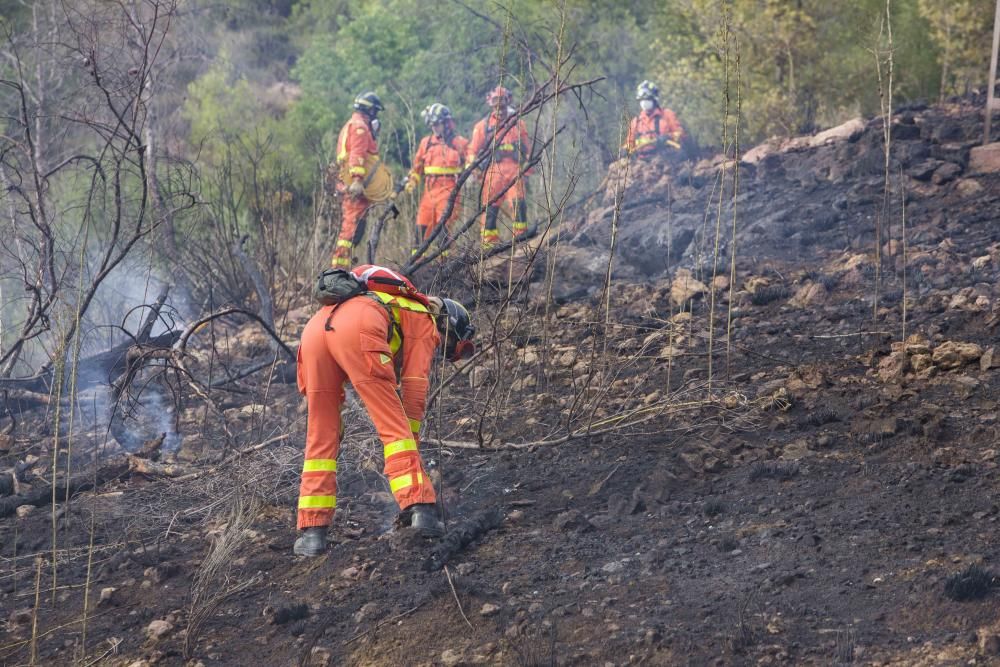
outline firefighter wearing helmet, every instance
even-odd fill
[[[420,114],[431,133],[422,139],[415,155],[405,187],[406,193],[412,193],[423,180],[424,186],[416,221],[419,239],[421,243],[429,239],[440,223],[445,225],[444,235],[438,242],[446,245],[451,223],[457,218],[461,210],[461,199],[457,192],[451,211],[446,219],[442,219],[446,211],[458,177],[462,171],[469,146],[468,140],[457,134],[453,117],[449,108],[441,103],[433,103]]]
[[[486,102],[491,110],[487,117],[478,122],[474,128],[469,148],[467,164],[472,165],[484,151],[490,156],[483,166],[481,198],[485,211],[482,223],[482,243],[485,249],[499,242],[498,218],[502,207],[506,206],[512,219],[512,231],[515,238],[526,232],[528,228],[525,183],[520,174],[522,168],[531,155],[531,141],[524,123],[521,119],[511,120],[513,113],[511,92],[500,85],[487,93]]]
[[[440,536],[445,530],[436,507],[436,494],[419,452],[420,428],[425,413],[431,366],[439,348],[446,359],[454,362],[471,357],[476,352],[472,342],[475,332],[467,310],[457,301],[423,295],[406,277],[384,266],[362,265],[349,271],[328,269],[320,275],[315,292],[322,305],[304,328],[298,353],[297,374],[299,391],[307,398],[308,415],[305,453],[296,520],[300,532],[292,551],[299,556],[322,556],[327,544],[327,531],[332,522],[337,502],[337,462],[342,434],[341,410],[345,399],[345,383],[350,382],[368,412],[383,444],[384,474],[400,510],[398,524],[412,527],[426,537]]]
[[[377,137],[379,128],[378,115],[384,108],[379,96],[370,91],[357,95],[353,104],[353,113],[338,135],[336,160],[340,170],[340,182],[337,188],[342,197],[342,213],[341,226],[332,261],[334,267],[347,268],[351,266],[353,249],[360,241],[364,233],[364,219],[370,204],[364,193],[371,166],[378,153]]]
[[[640,114],[632,119],[624,148],[630,155],[635,154],[641,159],[647,159],[665,151],[679,151],[684,134],[683,130],[673,110],[659,106],[659,88],[653,83],[647,80],[640,83],[637,88],[636,97],[640,106]]]

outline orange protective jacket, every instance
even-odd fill
[[[519,119],[508,129],[499,136],[496,131],[497,126],[503,124],[505,119],[499,118],[495,111],[477,123],[474,128],[471,141],[468,148],[467,164],[473,163],[478,153],[485,147],[493,147],[492,164],[511,164],[518,165],[530,156],[532,149],[531,140],[523,120]]]
[[[655,152],[658,146],[657,141],[662,137],[666,137],[679,144],[685,133],[672,109],[657,107],[650,111],[643,111],[631,121],[625,147],[629,153],[649,154]]]
[[[466,138],[456,135],[449,141],[432,134],[422,138],[413,160],[410,174],[410,178],[418,181],[423,177],[427,177],[425,189],[430,190],[443,189],[451,190],[458,175],[462,171],[469,148],[469,142]]]
[[[340,132],[337,143],[337,164],[342,165],[346,162],[352,179],[359,178],[364,178],[368,175],[365,166],[365,162],[369,155],[378,155],[378,146],[366,116],[356,110]]]

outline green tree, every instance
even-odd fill
[[[983,0],[949,0],[945,3],[934,0],[918,0],[920,15],[928,21],[930,34],[940,53],[940,95],[942,99],[947,95],[965,93],[972,87],[985,82],[992,39],[991,31],[994,12],[994,4]]]

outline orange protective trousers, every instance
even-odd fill
[[[505,202],[508,206],[515,237],[527,228],[527,221],[519,219],[519,213],[524,210],[525,192],[523,178],[519,177],[520,166],[516,160],[504,159],[491,164],[484,173],[481,201],[486,210],[483,215],[481,224],[484,243],[496,243],[499,239],[499,231],[496,227],[497,215],[495,211],[491,216],[490,209],[500,209]],[[513,182],[512,186],[504,192],[506,187]]]
[[[401,509],[417,503],[434,503],[437,497],[423,465],[407,412],[423,416],[427,385],[427,378],[409,378],[414,385],[408,389],[404,382],[404,395],[413,406],[406,411],[397,390],[396,372],[388,341],[389,315],[384,306],[367,297],[355,297],[336,306],[324,306],[313,316],[304,329],[298,353],[298,387],[308,400],[308,416],[305,457],[301,481],[297,524],[299,529],[330,525],[336,505],[336,466],[342,430],[341,410],[345,397],[345,382],[350,381],[373,421],[384,447],[384,472],[394,496]],[[439,340],[433,321],[427,314],[398,310],[405,348],[433,350]]]
[[[426,240],[435,230],[446,208],[455,184],[455,178],[431,175],[427,177],[427,184],[420,202],[416,223],[422,233],[422,240]],[[446,235],[450,228],[451,223],[456,220],[461,209],[462,203],[461,196],[457,195],[451,214],[444,223],[446,228],[442,234]],[[443,243],[446,237],[441,235],[437,243]]]
[[[359,222],[365,214],[370,204],[369,200],[363,197],[355,198],[348,195],[344,191],[341,195],[342,199],[342,217],[340,231],[332,262],[333,267],[348,269],[353,265],[352,254],[355,241],[361,240],[355,238]]]
[[[526,199],[523,179],[519,178],[520,168],[519,164],[513,160],[502,160],[492,164],[486,169],[483,181],[482,198],[482,204],[487,205],[493,200],[513,181],[514,183],[493,205],[498,206],[506,202],[512,207],[512,214],[517,201]]]

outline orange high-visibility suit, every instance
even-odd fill
[[[497,219],[502,204],[507,203],[510,208],[514,235],[518,236],[528,230],[524,182],[519,176],[522,164],[531,154],[531,141],[524,122],[519,119],[507,130],[498,135],[496,129],[498,125],[503,125],[504,121],[495,111],[475,125],[469,148],[468,163],[473,164],[479,152],[485,148],[492,152],[483,176],[482,204],[487,206],[482,225],[482,241],[484,245],[491,245],[499,241],[499,231],[497,227]],[[493,205],[488,204],[513,181],[512,185]]]
[[[371,155],[377,155],[378,147],[367,116],[359,112],[355,111],[340,132],[337,143],[337,165],[347,165],[351,181],[365,179],[368,175],[365,165],[366,159]],[[365,214],[370,204],[366,197],[354,197],[347,193],[349,183],[342,183],[339,189],[342,199],[342,217],[340,231],[333,257],[332,265],[337,268],[350,268],[353,246],[361,239],[355,238],[359,222]]]
[[[297,520],[298,529],[330,525],[336,505],[336,472],[341,433],[341,409],[345,396],[344,383],[349,381],[361,399],[374,423],[384,447],[384,473],[400,509],[419,503],[435,503],[436,495],[418,451],[418,433],[424,416],[431,364],[440,339],[433,317],[419,301],[383,293],[375,292],[352,298],[336,306],[324,306],[313,316],[304,329],[298,353],[298,387],[308,400],[308,417],[305,457],[301,481]],[[397,368],[402,392],[397,394]]]
[[[444,212],[458,176],[462,171],[469,146],[468,140],[463,137],[455,135],[448,140],[432,134],[422,139],[414,158],[409,178],[415,182],[419,182],[422,176],[425,180],[424,192],[420,202],[416,223],[419,229],[421,240],[426,240],[435,230]],[[451,222],[457,218],[461,208],[461,196],[456,196],[454,207],[445,224],[445,234],[448,233]]]
[[[676,116],[672,110],[657,106],[649,111],[641,111],[639,115],[633,118],[630,124],[625,147],[630,154],[634,153],[643,158],[647,158],[657,153],[660,147],[659,140],[664,137],[679,145],[681,140],[684,135],[683,130]]]

